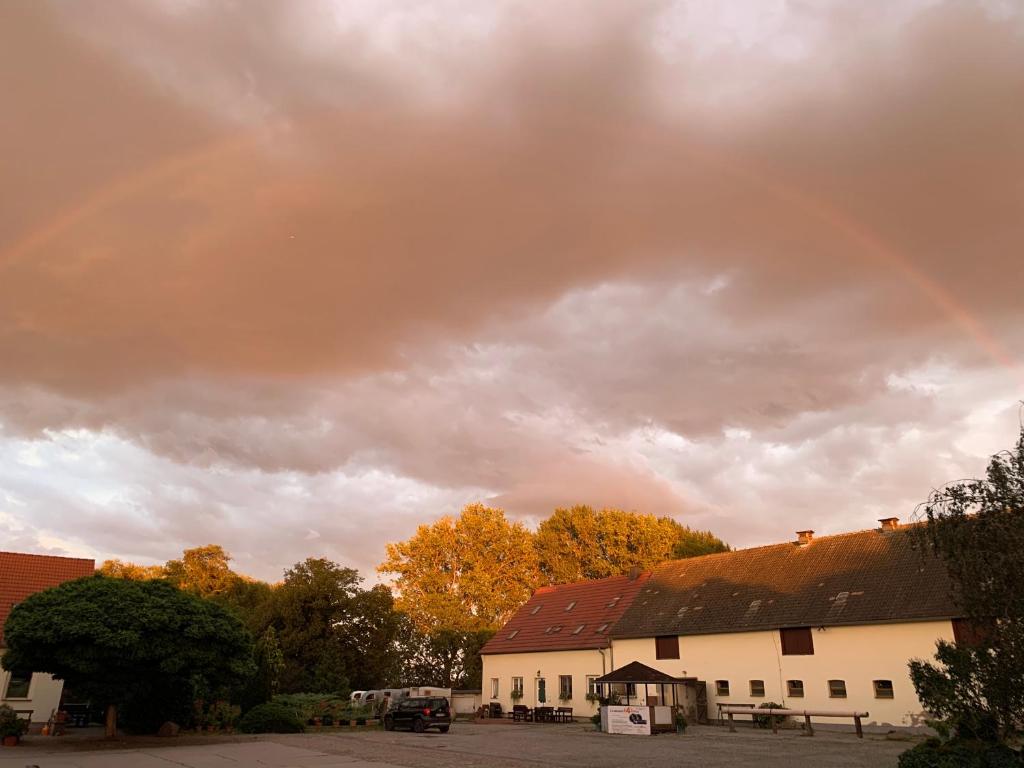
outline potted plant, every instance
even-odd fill
[[[510,696],[513,701],[516,702],[520,701],[523,697],[523,691],[517,688],[513,688],[511,691]]]
[[[677,733],[684,734],[688,724],[682,709],[676,708],[674,716],[674,721]]]
[[[595,692],[588,692],[585,696],[586,701],[593,703],[599,703],[601,698],[599,694]]]
[[[16,712],[8,706],[4,705],[0,705],[0,736],[3,746],[15,746],[19,743],[21,735],[26,731],[26,724],[18,717]]]

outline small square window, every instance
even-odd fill
[[[874,680],[873,683],[875,698],[882,699],[894,699],[894,692],[892,680]]]
[[[656,637],[656,659],[680,659],[679,642],[678,636],[666,636]]]
[[[846,685],[844,680],[828,680],[829,696],[831,698],[846,698],[847,696]]]
[[[795,698],[800,698],[804,697],[804,686],[802,680],[787,680],[787,696]]]
[[[765,697],[765,686],[763,680],[749,680],[750,694],[753,697]]]
[[[730,694],[729,680],[715,680],[716,691],[716,695],[720,697],[728,697]]]
[[[24,672],[15,670],[10,673],[6,692],[4,697],[10,699],[24,699],[29,697],[33,672]]]

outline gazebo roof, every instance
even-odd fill
[[[696,678],[676,678],[639,662],[632,662],[599,678],[595,682],[600,684],[609,683],[657,684],[670,684],[685,683]]]

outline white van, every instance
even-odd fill
[[[350,700],[353,705],[358,706],[362,704],[362,699],[366,691],[353,691],[350,696]]]

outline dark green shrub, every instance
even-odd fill
[[[767,728],[771,727],[771,722],[772,716],[766,715],[753,715],[754,724],[759,728]],[[758,709],[783,709],[783,705],[773,702],[765,702],[759,705]],[[788,716],[775,716],[778,726],[783,726],[789,720]]]
[[[238,724],[239,730],[245,733],[298,733],[304,731],[304,725],[298,718],[292,708],[278,703],[270,702],[256,706],[243,715]]]
[[[979,741],[958,739],[944,742],[936,738],[931,738],[900,755],[898,761],[899,768],[1022,768],[1024,761],[1020,755],[1005,745],[987,744]]]

